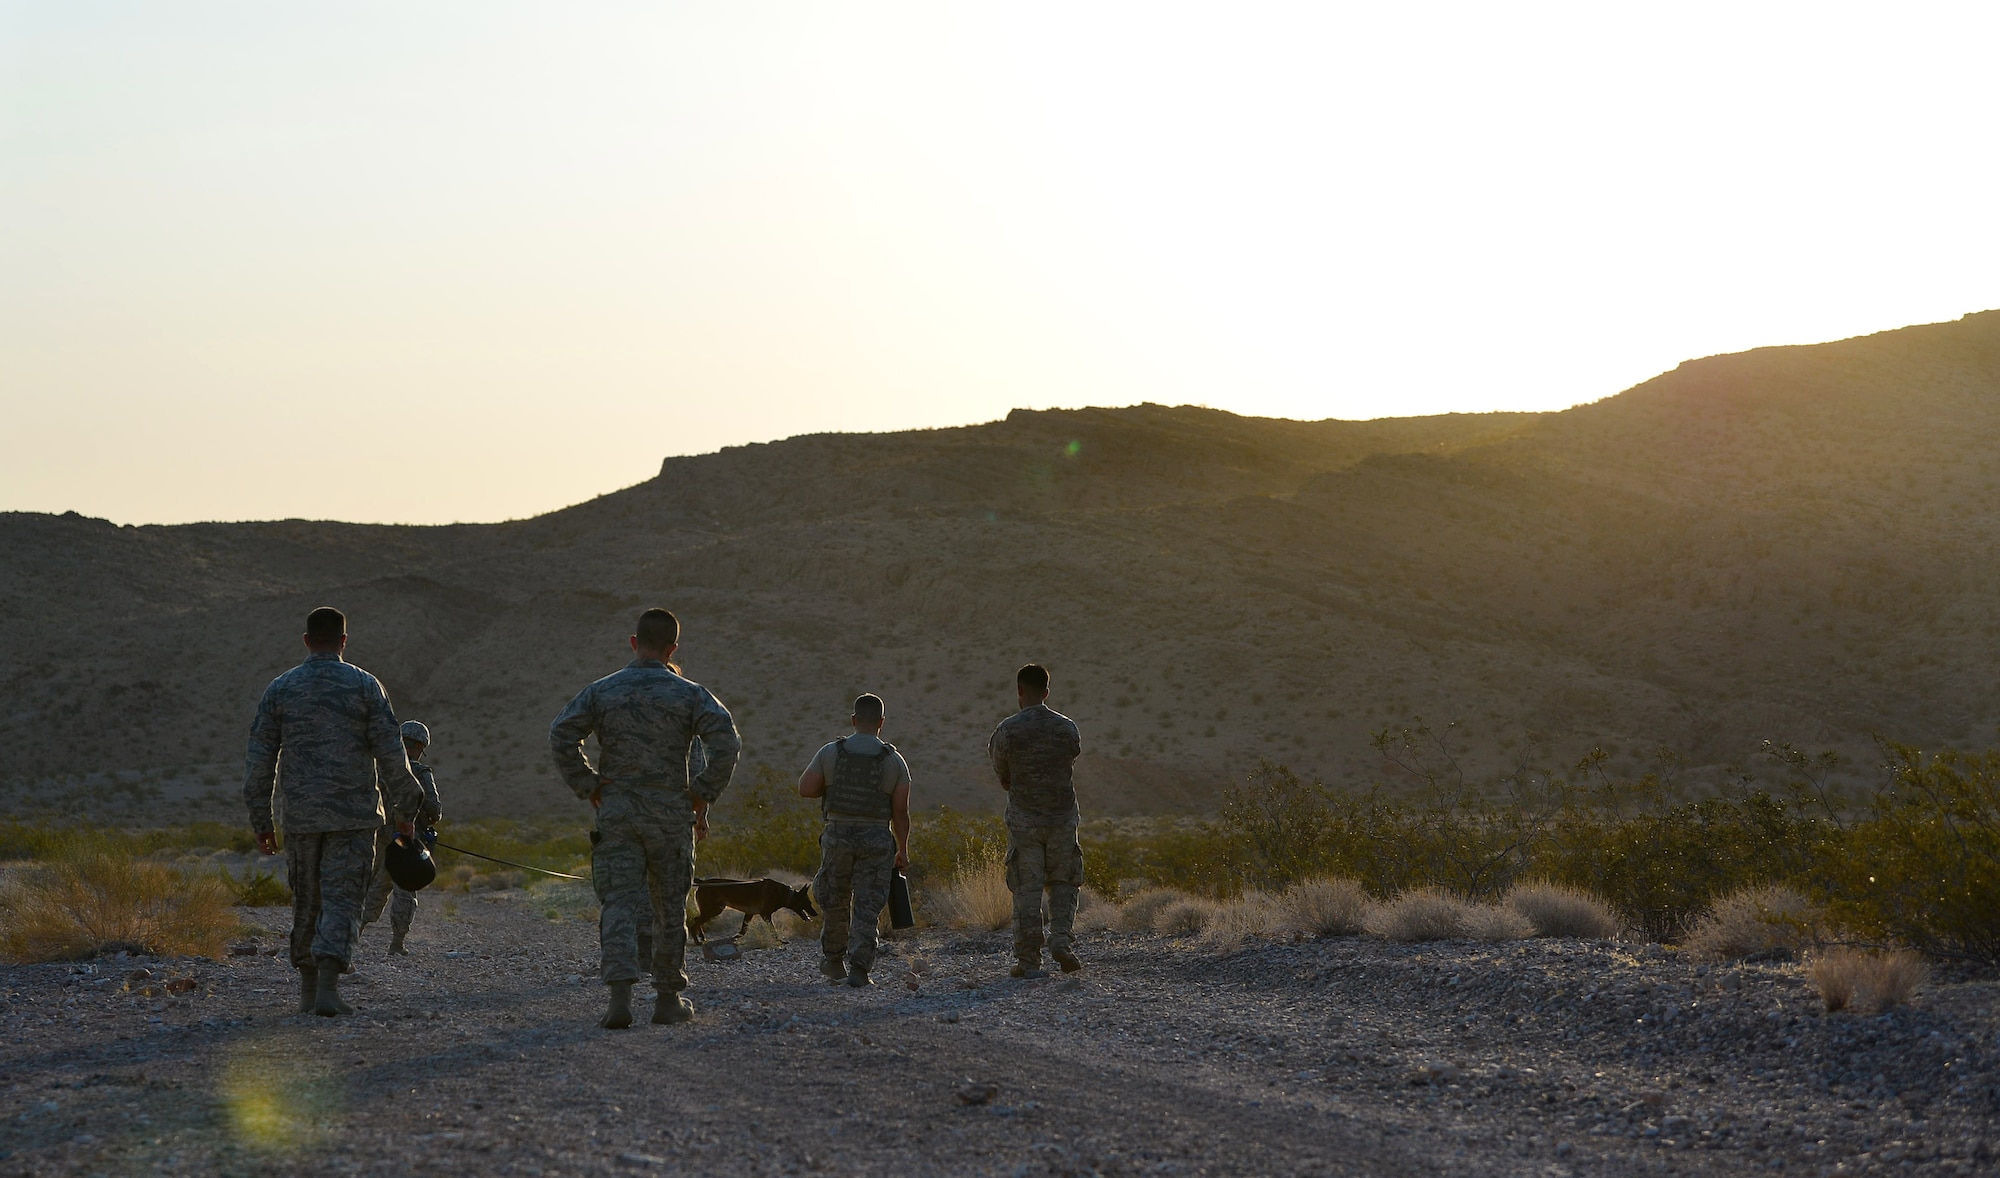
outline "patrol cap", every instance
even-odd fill
[[[400,731],[402,739],[409,741],[414,741],[428,745],[431,740],[430,732],[424,724],[418,721],[410,720],[402,723]]]

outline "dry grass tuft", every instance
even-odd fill
[[[1437,887],[1424,887],[1403,893],[1371,910],[1366,921],[1367,931],[1391,940],[1410,942],[1455,939],[1466,935],[1466,904]]]
[[[1152,931],[1155,919],[1164,908],[1171,904],[1188,898],[1185,893],[1169,888],[1143,888],[1130,893],[1121,906],[1118,918],[1118,927],[1123,930],[1137,932]]]
[[[1504,905],[1466,904],[1462,921],[1466,936],[1490,942],[1524,939],[1535,935],[1534,925],[1528,918],[1513,908]]]
[[[995,860],[981,862],[964,868],[931,899],[933,923],[966,930],[992,931],[1010,927],[1013,914],[1013,897],[1006,885],[1004,863]]]
[[[1302,881],[1287,889],[1278,899],[1284,910],[1284,929],[1301,936],[1316,937],[1353,936],[1363,932],[1372,901],[1357,882],[1344,878],[1321,878]]]
[[[1832,949],[1817,956],[1808,969],[1808,975],[1821,996],[1829,1012],[1851,1009],[1864,1013],[1876,1013],[1909,1002],[1928,975],[1928,965],[1917,955],[1904,950],[1879,954],[1843,947]]]
[[[1208,904],[1198,942],[1203,949],[1224,952],[1235,949],[1254,937],[1290,934],[1289,913],[1279,898],[1251,890],[1233,899]]]
[[[1768,885],[1739,890],[1721,898],[1690,932],[1684,946],[1693,960],[1713,961],[1733,960],[1760,954],[1796,950],[1812,942],[1818,911],[1800,894],[1784,886]]]
[[[166,864],[135,858],[85,838],[60,845],[47,860],[16,875],[0,891],[0,952],[17,963],[75,960],[121,949],[160,955],[220,956],[242,924],[233,909],[234,896],[214,875],[192,875]]]
[[[1551,883],[1531,883],[1515,887],[1505,896],[1504,904],[1527,920],[1535,936],[1605,940],[1617,938],[1625,923],[1610,906],[1596,896],[1577,888]]]
[[[1083,887],[1079,894],[1079,906],[1074,928],[1078,932],[1101,932],[1111,930],[1122,916],[1118,905],[1107,900],[1091,888]]]
[[[1208,927],[1217,906],[1214,901],[1183,895],[1158,908],[1152,922],[1153,932],[1165,936],[1176,936],[1201,933]]]

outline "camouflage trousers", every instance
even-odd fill
[[[290,938],[290,958],[296,968],[312,967],[315,958],[332,958],[347,965],[360,930],[362,911],[376,855],[377,827],[358,830],[303,833],[287,832],[284,836],[288,883],[293,895],[293,925]]]
[[[399,935],[407,933],[419,904],[416,894],[394,884],[386,868],[386,852],[396,833],[395,826],[383,826],[378,834],[375,862],[363,909],[362,922],[364,926],[380,919],[386,904],[389,908],[392,930]]]
[[[1009,824],[1005,879],[1014,901],[1014,951],[1018,959],[1039,961],[1044,942],[1043,896],[1047,892],[1047,945],[1052,952],[1069,950],[1083,876],[1082,857],[1075,819],[1052,825]]]
[[[846,956],[849,966],[866,971],[871,968],[877,954],[877,929],[879,917],[888,902],[896,859],[895,837],[886,826],[860,823],[828,823],[821,837],[822,860],[812,884],[812,895],[823,919],[822,952],[829,957]]]
[[[637,981],[641,975],[639,947],[644,915],[651,914],[651,969],[656,989],[675,992],[686,988],[686,903],[694,872],[693,812],[688,795],[674,790],[624,790],[605,795],[598,813],[598,829],[591,855],[593,886],[600,903],[601,978],[606,982]]]

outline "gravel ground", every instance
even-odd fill
[[[1455,1174],[1993,1172],[2000,1167],[2000,987],[1990,976],[1940,974],[1911,1007],[1878,1017],[1823,1014],[1794,966],[1693,967],[1666,951],[1597,941],[1401,946],[1365,939],[1254,947],[1220,959],[1155,937],[1104,934],[1084,940],[1085,972],[1025,982],[1007,978],[1006,937],[927,932],[893,945],[867,991],[824,985],[809,942],[691,966],[698,1017],[688,1026],[601,1032],[592,923],[514,892],[429,905],[419,916],[409,958],[383,960],[383,930],[372,930],[347,992],[360,1013],[339,1021],[293,1015],[294,974],[265,952],[211,960],[120,960],[0,969],[0,1173],[381,1171],[474,1174],[902,1172],[999,1174],[1418,1173]],[[279,930],[288,914],[264,909],[253,919]]]

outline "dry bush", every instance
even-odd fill
[[[1158,908],[1151,926],[1155,933],[1165,936],[1173,936],[1202,933],[1207,927],[1217,907],[1214,901],[1183,895]]]
[[[1155,919],[1163,909],[1169,905],[1188,898],[1185,893],[1169,888],[1144,888],[1130,894],[1121,906],[1117,926],[1126,931],[1152,931]]]
[[[1586,891],[1564,885],[1543,882],[1519,885],[1509,891],[1503,903],[1528,921],[1535,936],[1604,940],[1617,938],[1625,923],[1607,903]]]
[[[1468,904],[1432,885],[1405,892],[1371,910],[1366,922],[1367,930],[1390,940],[1410,942],[1454,939],[1467,936]]]
[[[1534,926],[1528,918],[1514,909],[1504,905],[1466,904],[1462,924],[1466,936],[1485,941],[1502,941],[1528,938],[1535,935]]]
[[[1251,938],[1272,935],[1288,936],[1292,933],[1288,925],[1289,911],[1279,899],[1262,892],[1247,891],[1233,899],[1209,904],[1197,944],[1205,949],[1225,952],[1238,947]]]
[[[933,922],[959,929],[992,931],[1010,927],[1013,916],[1013,897],[1006,885],[1004,864],[998,861],[980,861],[964,868],[930,900]]]
[[[0,953],[17,962],[75,960],[122,949],[159,955],[219,956],[242,925],[233,909],[234,897],[217,877],[193,875],[166,864],[135,858],[86,839],[61,844],[46,861],[19,873],[0,888]]]
[[[1303,881],[1287,889],[1278,899],[1284,910],[1284,929],[1298,935],[1311,937],[1352,936],[1365,931],[1366,918],[1372,903],[1360,885],[1352,879],[1329,877]]]
[[[1692,959],[1708,961],[1734,960],[1759,954],[1797,950],[1812,941],[1818,913],[1804,897],[1784,886],[1767,885],[1737,890],[1721,898],[1696,924],[1683,945]]]
[[[1118,905],[1103,898],[1093,889],[1084,886],[1079,893],[1079,907],[1074,927],[1077,932],[1101,932],[1110,930],[1116,925],[1122,913]]]
[[[1808,969],[1808,976],[1820,994],[1828,1012],[1852,1009],[1864,1013],[1876,1013],[1908,1002],[1929,974],[1927,964],[1916,954],[1906,951],[1877,954],[1843,947],[1833,949],[1817,956]]]

